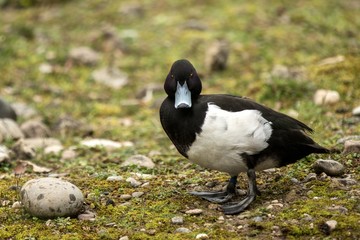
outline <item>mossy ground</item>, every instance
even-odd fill
[[[248,208],[248,218],[243,219],[233,216],[218,220],[223,215],[220,211],[208,208],[209,203],[189,195],[188,191],[209,181],[226,182],[226,174],[207,171],[189,163],[176,152],[160,126],[157,100],[164,98],[165,94],[157,94],[152,102],[134,106],[126,104],[126,100],[134,98],[134,93],[149,83],[162,83],[172,62],[180,58],[189,58],[203,76],[204,93],[228,93],[247,96],[287,113],[291,108],[299,113],[299,118],[316,130],[313,136],[323,146],[333,147],[339,137],[360,133],[360,126],[347,121],[351,115],[350,110],[360,104],[360,34],[359,2],[354,0],[342,1],[242,1],[228,0],[222,1],[138,0],[143,12],[139,15],[121,13],[120,9],[132,1],[89,0],[85,1],[57,1],[52,4],[41,1],[20,1],[19,8],[14,4],[0,10],[0,79],[1,96],[12,102],[24,102],[36,108],[49,126],[54,126],[60,115],[69,115],[95,126],[95,137],[134,142],[135,146],[110,153],[100,149],[92,150],[83,149],[77,159],[61,162],[58,156],[46,157],[42,155],[32,161],[61,173],[70,173],[66,178],[78,186],[89,197],[86,202],[91,211],[97,214],[95,221],[80,221],[76,219],[61,218],[48,221],[34,218],[20,210],[11,209],[11,205],[0,206],[0,239],[116,239],[126,235],[133,239],[194,239],[198,233],[207,233],[211,239],[267,239],[271,238],[303,239],[360,239],[360,220],[359,185],[344,187],[334,185],[330,179],[316,180],[306,184],[295,185],[289,180],[293,177],[302,180],[311,170],[311,164],[319,156],[313,156],[271,173],[258,173],[258,182],[262,195]],[[126,50],[121,56],[115,55],[114,65],[129,75],[130,83],[121,90],[115,90],[94,82],[90,73],[96,68],[110,64],[113,55],[92,38],[105,26],[114,26],[124,42]],[[205,74],[204,57],[207,48],[216,38],[225,38],[231,43],[231,49],[227,70],[219,73]],[[15,163],[1,165],[0,200],[14,202],[18,199],[16,191],[9,189],[19,181],[20,185],[39,174],[28,172],[18,180],[11,174]],[[72,47],[89,46],[102,53],[101,63],[93,67],[69,65],[68,52]],[[146,188],[134,189],[125,182],[107,182],[106,177],[114,174],[128,177],[132,172],[152,173],[156,176]],[[119,167],[120,163],[129,156],[138,153],[147,155],[151,150],[161,153],[152,158],[158,166],[153,170]],[[290,68],[303,67],[307,75],[304,81],[298,82],[291,78],[278,77],[270,80],[265,76],[279,63]],[[338,90],[342,100],[334,106],[315,106],[312,100],[313,92],[319,88]],[[360,155],[343,156],[339,154],[328,156],[346,165],[348,173],[360,182]],[[282,208],[270,210],[266,208],[272,200],[282,200],[292,190],[296,191],[296,198]],[[119,195],[140,190],[146,192],[144,196],[131,200],[131,205],[122,207]],[[190,234],[173,233],[178,226],[171,223],[171,218],[177,215],[185,216],[183,226],[192,229]],[[336,230],[328,236],[322,231],[321,224],[330,219],[339,221]],[[58,136],[66,146],[77,145],[81,136]],[[52,64],[55,70],[50,74],[43,74],[37,69],[44,61]],[[345,57],[343,61],[325,65],[318,64],[323,59],[340,55]],[[205,210],[201,216],[190,216],[183,213],[189,208],[200,208]],[[186,27],[189,19],[206,26],[205,31]],[[349,209],[346,214],[328,210],[334,204]],[[129,118],[133,122],[130,126],[119,124],[121,118]],[[240,176],[240,187],[246,188],[246,176]],[[305,213],[313,217],[313,222],[305,222],[303,218]],[[251,219],[256,216],[263,216],[265,220],[259,223]],[[115,205],[106,205],[108,199],[114,200]],[[336,113],[338,109],[346,109],[344,113]],[[276,227],[280,228],[280,234],[276,236]]]

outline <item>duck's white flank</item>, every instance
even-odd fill
[[[228,112],[215,105],[210,103],[208,106],[208,110],[203,124],[201,133],[197,134],[196,139],[187,153],[190,161],[198,164],[203,167],[229,173],[231,175],[235,175],[248,169],[241,155],[244,153],[251,155],[255,154],[265,149],[268,145],[267,141],[270,137],[272,133],[271,123],[261,116],[261,112],[257,110],[245,110],[237,112]],[[263,164],[272,166],[272,161],[268,162]],[[263,165],[262,170],[268,167]]]

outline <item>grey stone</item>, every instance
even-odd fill
[[[209,236],[207,234],[203,233],[198,233],[200,234],[197,234],[195,238],[198,239],[209,239]]]
[[[123,179],[123,177],[121,176],[110,176],[105,180],[110,181],[122,181]]]
[[[327,160],[319,159],[312,166],[316,174],[325,173],[329,176],[340,176],[343,174],[344,174],[345,169],[344,165],[336,161],[332,160]]]
[[[96,216],[96,214],[92,212],[88,211],[86,211],[83,213],[78,215],[77,217],[79,220],[88,221],[94,221]]]
[[[184,221],[182,216],[176,216],[172,218],[171,221],[173,224],[183,224]]]
[[[50,129],[43,123],[41,121],[35,120],[29,120],[21,124],[20,128],[24,134],[26,138],[45,138],[50,137],[51,133],[50,134]]]
[[[102,68],[97,70],[96,70],[92,73],[92,77],[94,80],[96,82],[115,89],[119,89],[126,85],[128,82],[128,75],[116,68]]]
[[[133,192],[132,195],[133,198],[138,198],[142,196],[143,194],[144,196],[144,192]]]
[[[61,142],[57,139],[53,138],[28,138],[19,140],[23,142],[23,144],[35,149],[45,149],[46,147],[53,146],[62,146]]]
[[[75,136],[79,137],[79,136],[83,137],[92,136],[94,131],[93,127],[90,125],[80,120],[74,118],[70,116],[62,116],[61,115],[55,124],[54,130],[64,137],[69,136]]]
[[[355,116],[360,116],[360,106],[357,107],[352,110],[352,114]]]
[[[349,186],[358,184],[357,183],[357,181],[355,179],[347,178],[337,178],[333,179],[334,182],[344,186]]]
[[[184,213],[191,215],[199,215],[203,213],[203,210],[201,209],[192,209],[187,211]]]
[[[335,220],[329,220],[324,223],[329,227],[329,231],[331,232],[336,229],[337,223],[337,221]]]
[[[129,194],[123,194],[119,196],[121,197],[120,198],[124,200],[129,200],[133,197]]]
[[[30,106],[24,103],[14,103],[11,105],[14,110],[15,110],[17,116],[18,116],[24,119],[29,119],[37,115],[38,114],[36,110]]]
[[[6,146],[2,145],[0,145],[0,163],[4,162],[8,162],[10,159],[10,154],[9,156],[10,151],[9,150]]]
[[[264,219],[260,216],[257,216],[253,218],[253,221],[258,222],[262,222],[263,220]]]
[[[360,141],[358,140],[359,141],[353,140],[346,140],[344,143],[344,149],[342,153],[342,154],[347,155],[345,154],[356,153],[360,153]]]
[[[69,55],[70,59],[74,61],[75,63],[87,65],[95,65],[99,62],[100,58],[100,55],[95,51],[88,47],[84,46],[85,47],[79,47],[71,49]]]
[[[177,233],[189,233],[192,231],[190,229],[183,227],[179,227],[181,228],[178,228],[174,231]]]
[[[305,178],[303,181],[304,182],[309,182],[315,180],[316,180],[316,174],[314,173],[309,173]]]
[[[129,182],[132,187],[138,187],[143,183],[139,181],[138,181],[135,179],[131,177],[130,177],[126,179],[126,182]]]
[[[340,138],[337,142],[337,144],[343,144],[348,140],[360,140],[360,135],[349,135],[351,136],[347,136]]]
[[[104,148],[108,151],[112,151],[120,148],[125,147],[133,146],[133,143],[129,142],[118,142],[106,139],[85,139],[87,140],[82,140],[80,143],[80,145],[91,148]]]
[[[314,95],[314,103],[317,105],[332,105],[340,101],[340,95],[337,91],[322,89],[320,89],[316,91]]]
[[[16,122],[12,119],[6,118],[0,118],[0,142],[4,140],[14,140],[19,139],[24,137],[24,136],[20,128]]]
[[[17,116],[15,111],[9,103],[4,100],[0,98],[0,118],[7,118],[11,119],[15,121],[17,120]]]
[[[121,166],[125,166],[136,165],[136,166],[149,168],[151,169],[155,167],[155,165],[151,159],[143,155],[134,155],[124,161],[121,165]]]
[[[20,192],[20,198],[26,211],[33,216],[41,218],[69,217],[78,215],[83,209],[83,204],[84,198],[82,193],[79,188],[72,184],[72,183],[55,178],[40,178],[30,180],[23,185]]]

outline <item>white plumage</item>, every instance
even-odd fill
[[[271,123],[261,116],[261,112],[257,110],[245,110],[237,112],[228,112],[215,105],[210,103],[208,109],[202,128],[202,132],[196,135],[196,139],[187,153],[191,161],[200,165],[206,168],[222,171],[234,176],[241,172],[247,171],[247,167],[241,156],[244,153],[250,155],[255,154],[265,149],[268,145],[267,141],[270,137],[272,133]],[[264,162],[263,167],[256,167],[266,169],[268,164],[271,168],[272,162]]]

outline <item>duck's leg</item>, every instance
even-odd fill
[[[190,194],[197,196],[199,196],[211,202],[218,203],[224,203],[229,201],[236,193],[237,176],[232,176],[229,181],[229,182],[225,191],[217,192],[190,192]]]
[[[249,186],[247,195],[244,199],[237,203],[233,204],[229,204],[222,206],[224,213],[228,215],[237,214],[241,212],[251,204],[255,199],[257,194],[259,194],[256,183],[256,175],[254,169],[253,170],[252,168],[247,170],[248,182]]]

